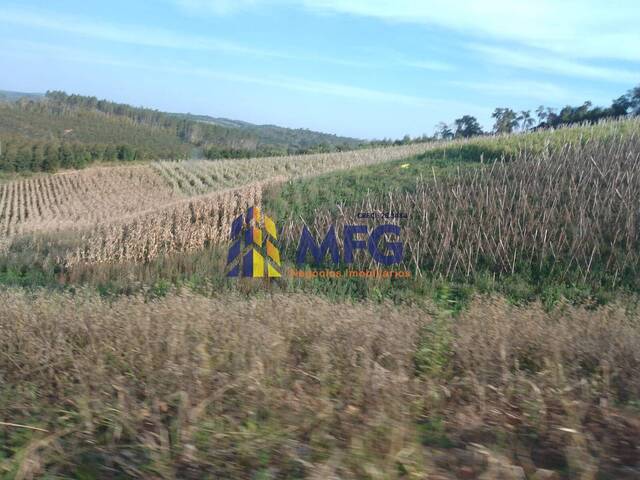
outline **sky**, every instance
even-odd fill
[[[496,106],[533,111],[540,104],[552,107],[581,104],[585,99],[604,106],[640,82],[640,8],[636,0],[537,0],[533,1],[491,0],[166,0],[93,2],[88,0],[0,1],[0,89],[28,92],[62,90],[167,111],[196,113],[266,124],[309,129],[369,139],[432,134],[438,121],[450,122],[466,113],[477,117],[485,128],[491,128],[491,113]]]

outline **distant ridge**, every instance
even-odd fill
[[[301,128],[290,128],[269,124],[259,125],[244,121],[206,115],[186,113],[175,113],[154,111],[172,118],[222,127],[236,131],[235,137],[239,135],[244,138],[254,138],[244,144],[254,144],[256,149],[276,149],[284,150],[280,153],[295,153],[299,151],[311,150],[323,146],[329,149],[337,147],[343,148],[354,148],[368,142],[361,139],[320,132]],[[47,95],[43,93],[34,93],[0,90],[0,101],[15,102],[21,99],[36,101],[47,99]],[[119,105],[134,109],[138,108],[123,104],[117,104],[113,102],[107,102],[115,105]],[[225,148],[229,145],[220,144],[220,148]],[[141,108],[139,110],[151,111],[151,109]],[[90,97],[76,96],[80,98],[96,98]]]
[[[179,160],[193,158],[224,159],[342,151],[356,149],[369,143],[362,140],[303,129],[293,129],[270,125],[255,125],[248,122],[187,113],[172,113],[110,101],[91,96],[68,94],[63,91],[48,91],[44,94],[0,90],[0,172],[55,171],[60,168],[80,168],[95,162],[138,161],[164,159]]]
[[[0,90],[0,101],[16,101],[21,98],[25,98],[35,100],[43,98],[45,94],[39,93],[34,93],[20,92]]]
[[[301,148],[311,148],[315,146],[323,144],[332,145],[341,145],[353,147],[366,143],[364,140],[350,137],[347,137],[300,128],[290,128],[269,124],[258,125],[249,122],[205,115],[173,113],[176,117],[220,126],[242,130],[257,137],[258,142],[258,146],[280,146],[295,145]]]

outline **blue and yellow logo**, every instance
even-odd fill
[[[229,249],[227,263],[228,277],[250,277],[254,278],[265,277],[281,277],[279,270],[281,264],[279,251],[275,244],[277,237],[276,225],[273,219],[266,215],[261,216],[260,208],[255,206],[248,209],[246,215],[240,215],[232,221],[231,232],[232,244]]]

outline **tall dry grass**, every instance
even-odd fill
[[[264,183],[256,183],[241,188],[225,190],[181,200],[129,216],[118,221],[107,222],[84,232],[78,242],[80,246],[60,259],[67,269],[81,263],[92,264],[125,262],[147,262],[161,255],[176,252],[187,252],[223,243],[229,239],[231,223],[235,217],[245,213],[250,206],[260,206]]]
[[[632,405],[640,396],[640,330],[637,316],[614,306],[592,310],[567,306],[550,314],[537,305],[516,308],[499,299],[480,298],[456,319],[434,315],[420,308],[367,304],[334,304],[313,296],[289,296],[209,298],[176,294],[157,301],[124,296],[112,302],[84,292],[75,295],[0,292],[0,375],[4,386],[0,402],[0,471],[15,473],[17,478],[30,478],[44,473],[61,476],[90,471],[95,478],[122,476],[138,478],[419,478],[455,478],[454,472],[469,476],[467,465],[458,465],[463,454],[481,444],[486,450],[497,451],[530,474],[538,468],[556,469],[564,478],[631,478],[639,472],[640,417]],[[480,461],[476,473],[492,479],[491,467]]]
[[[86,455],[98,464],[98,479],[121,472],[137,478],[245,478],[275,468],[283,475],[311,472],[326,463],[341,469],[362,471],[363,465],[341,454],[342,449],[367,451],[371,446],[351,444],[378,440],[370,429],[389,429],[398,437],[393,444],[381,440],[379,449],[389,465],[409,432],[406,428],[410,409],[405,396],[411,389],[411,352],[424,315],[390,306],[333,305],[321,299],[298,296],[280,296],[262,299],[208,299],[196,296],[175,296],[150,304],[139,298],[123,298],[111,303],[95,297],[44,295],[33,298],[24,293],[0,293],[0,324],[0,372],[4,384],[17,394],[0,398],[0,420],[42,428],[19,451],[25,453],[0,462],[0,471],[15,467],[23,473],[71,474]],[[0,444],[8,445],[15,428],[0,424]],[[4,456],[12,451],[0,446]]]
[[[452,278],[468,277],[480,271],[499,273],[514,273],[524,270],[541,272],[545,276],[563,279],[571,273],[587,280],[594,272],[607,276],[612,284],[638,275],[640,268],[640,135],[630,134],[607,141],[589,140],[561,145],[551,145],[535,154],[522,150],[509,162],[501,161],[460,169],[448,176],[417,178],[415,189],[409,193],[392,190],[383,197],[368,195],[361,202],[354,204],[345,199],[338,217],[320,209],[309,226],[321,237],[331,225],[363,223],[356,215],[360,212],[405,212],[410,219],[400,222],[406,254],[404,264],[418,275],[426,273]],[[283,242],[292,250],[297,244],[302,226],[297,218],[284,225]]]

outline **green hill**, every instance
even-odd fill
[[[307,129],[296,129],[281,127],[274,125],[258,125],[247,122],[203,115],[183,114],[173,114],[179,117],[204,123],[226,127],[240,130],[249,134],[256,138],[258,147],[285,148],[291,150],[300,150],[313,149],[322,146],[326,148],[356,148],[365,142],[359,139],[314,131]]]
[[[43,94],[39,93],[33,93],[19,92],[0,90],[0,101],[15,101],[21,98],[35,99],[39,99],[43,97]]]
[[[0,171],[52,171],[59,167],[78,168],[95,161],[162,159],[179,159],[192,157],[229,158],[339,150],[358,147],[363,141],[301,129],[290,129],[270,125],[260,126],[244,122],[187,114],[168,113],[146,108],[57,91],[50,91],[45,94],[0,91]]]

